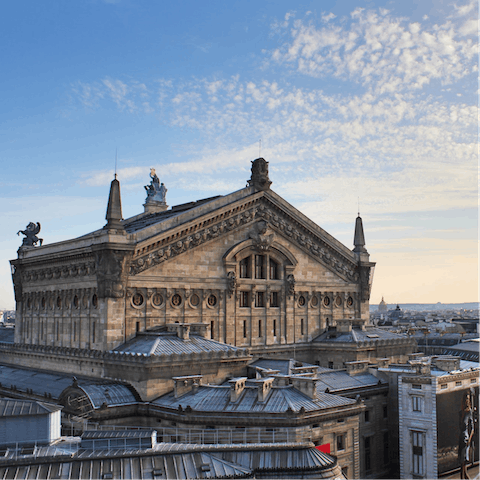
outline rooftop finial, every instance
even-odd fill
[[[359,214],[356,219],[355,225],[354,242],[354,246],[353,253],[368,253],[365,247],[365,240],[363,226],[362,219]]]
[[[121,222],[122,218],[121,196],[120,191],[120,184],[116,177],[117,177],[116,173],[114,178],[111,183],[109,197],[108,202],[106,216],[107,223],[104,228],[109,229],[125,229]]]

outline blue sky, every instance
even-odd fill
[[[478,190],[477,139],[478,51],[476,2],[432,0],[374,1],[201,1],[165,2],[88,0],[71,2],[36,1],[6,2],[1,6],[0,145],[0,200],[2,231],[0,242],[0,308],[14,308],[9,264],[22,240],[15,233],[30,221],[41,222],[45,244],[79,236],[103,226],[109,183],[113,175],[116,148],[124,218],[141,212],[151,166],[168,188],[167,201],[170,206],[244,188],[252,160],[262,154],[270,163],[271,188],[352,249],[353,230],[359,202],[371,259],[377,262],[371,301],[377,304],[383,295],[388,303],[478,301],[477,206]]]

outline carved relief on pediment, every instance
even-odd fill
[[[355,263],[343,257],[319,237],[306,229],[295,226],[285,213],[277,211],[264,204],[259,204],[256,216],[265,220],[267,224],[281,232],[289,239],[321,261],[342,276],[350,281],[355,282],[359,281],[359,276],[357,272]]]
[[[235,229],[252,221],[255,215],[255,209],[252,208],[241,213],[197,231],[196,233],[183,236],[163,245],[157,249],[134,259],[131,264],[129,271],[131,275],[136,275],[154,266],[162,263],[168,259],[176,256],[190,249],[194,248]]]

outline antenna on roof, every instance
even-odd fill
[[[117,149],[116,147],[115,163],[115,179],[117,179]]]

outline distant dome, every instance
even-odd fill
[[[385,303],[383,296],[382,299],[379,305],[378,310],[379,312],[383,313],[387,312],[388,308],[388,306],[386,302]]]

